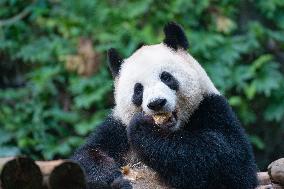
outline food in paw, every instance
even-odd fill
[[[167,122],[171,116],[171,113],[161,113],[159,114],[153,115],[153,117],[155,124],[159,125],[163,124]]]

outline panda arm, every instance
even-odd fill
[[[122,175],[120,171],[120,167],[123,162],[123,155],[128,151],[129,147],[128,140],[127,142],[126,128],[123,124],[111,117],[108,117],[102,124],[98,126],[93,134],[91,134],[86,143],[78,149],[73,156],[72,159],[79,163],[84,170],[85,170],[87,182],[89,188],[97,188],[106,189],[111,188],[110,185],[116,184],[120,186],[117,188],[131,188],[130,184],[125,180],[122,179]]]
[[[253,188],[257,185],[256,176],[256,167],[254,162],[251,148],[231,109],[224,98],[220,96],[214,97],[204,100],[195,114],[187,127],[192,127],[188,130],[182,130],[171,133],[166,133],[160,130],[145,120],[142,115],[136,116],[131,123],[128,133],[131,144],[135,150],[146,164],[158,172],[161,177],[174,187],[179,188],[249,188]]]
[[[217,170],[220,165],[216,156],[217,151],[216,146],[223,145],[224,142],[219,138],[218,134],[211,131],[196,133],[196,135],[192,135],[184,133],[180,133],[173,136],[162,136],[162,134],[155,131],[147,133],[143,133],[135,131],[135,133],[130,132],[131,144],[142,160],[145,163],[159,173],[162,178],[172,186],[176,188],[208,188],[207,179],[210,179],[210,171]],[[200,138],[202,137],[206,137],[205,139]],[[144,125],[140,127],[146,126]]]

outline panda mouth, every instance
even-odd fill
[[[159,127],[166,128],[170,128],[174,127],[177,123],[177,111],[172,111],[174,112],[160,112],[153,115],[152,116],[153,119],[155,124],[159,126]]]

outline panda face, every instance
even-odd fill
[[[210,80],[205,72],[195,59],[182,48],[176,49],[170,47],[164,43],[155,45],[145,46],[139,49],[128,58],[123,60],[114,55],[108,57],[122,63],[115,75],[115,100],[116,104],[113,110],[113,115],[121,120],[124,124],[128,125],[134,114],[138,112],[153,116],[161,114],[165,114],[170,115],[168,121],[158,126],[172,130],[176,130],[181,128],[202,100],[205,94],[219,93]]]
[[[176,105],[176,94],[178,90],[178,82],[173,75],[166,71],[158,70],[154,72],[157,75],[152,75],[151,78],[144,78],[137,75],[136,81],[137,81],[133,87],[133,91],[132,100],[133,104],[139,107],[141,106],[144,112],[148,114],[154,114],[160,112],[172,112]]]
[[[154,81],[151,83],[156,83],[152,86],[147,86],[144,92],[144,87],[142,83],[136,83],[134,87],[133,98],[132,96],[132,101],[136,106],[141,108],[144,113],[148,115],[156,115],[160,114],[164,115],[166,114],[171,116],[166,118],[166,123],[162,124],[165,128],[170,129],[176,126],[177,116],[177,110],[176,106],[177,102],[176,93],[178,90],[178,81],[173,75],[166,71],[162,71],[159,75],[159,81]]]

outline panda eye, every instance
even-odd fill
[[[142,93],[143,91],[143,85],[140,83],[136,83],[134,87],[134,94],[136,94],[137,95]]]
[[[161,73],[160,77],[161,81],[165,84],[170,88],[177,91],[179,86],[178,81],[168,72],[165,71]]]
[[[171,74],[167,72],[162,72],[161,76],[160,77],[163,82],[171,82],[172,78],[173,78]]]
[[[143,96],[143,85],[140,83],[136,83],[134,87],[134,93],[132,97],[132,101],[136,106],[140,106],[142,104]]]

